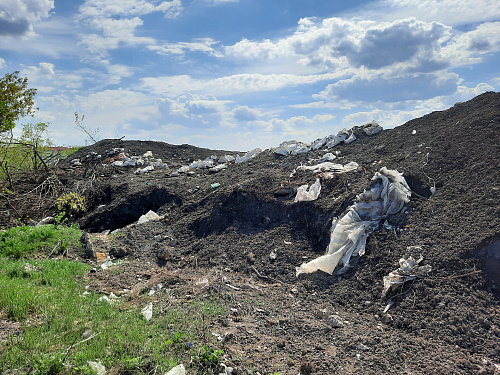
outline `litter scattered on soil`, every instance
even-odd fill
[[[75,218],[80,227],[89,232],[93,249],[88,254],[102,253],[114,266],[103,270],[96,258],[90,289],[107,295],[130,295],[168,285],[168,293],[153,292],[158,305],[145,306],[145,318],[161,310],[162,297],[171,301],[197,298],[209,290],[218,292],[226,311],[210,328],[219,339],[225,365],[246,374],[252,368],[254,373],[365,374],[500,374],[500,285],[486,259],[497,259],[499,234],[500,94],[489,92],[444,111],[435,112],[386,131],[374,122],[308,143],[288,141],[272,149],[243,152],[212,150],[148,141],[104,140],[80,150],[58,166],[58,178],[67,190],[84,192],[88,211]],[[372,177],[383,169],[401,172],[412,199],[377,219],[363,246],[364,256],[349,258],[349,267],[341,275],[318,271],[296,277],[296,267],[324,255],[330,243],[333,223],[359,201],[358,196],[373,183]],[[401,258],[418,265],[420,256],[433,272],[422,274],[393,272]],[[352,166],[346,173],[314,167],[321,163]],[[300,188],[306,184],[315,199],[294,202]],[[383,297],[384,278],[390,275],[411,278],[390,285]],[[50,205],[37,211],[40,217],[56,216]],[[138,224],[140,217],[154,212],[154,219]],[[412,253],[413,246],[420,246],[418,253]]]

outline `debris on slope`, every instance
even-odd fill
[[[343,273],[348,268],[351,256],[362,256],[365,252],[366,241],[370,232],[377,227],[381,219],[400,211],[405,203],[409,202],[410,190],[404,178],[399,172],[384,167],[372,177],[373,184],[358,197],[358,202],[350,207],[344,215],[333,222],[330,241],[326,254],[312,261],[303,264],[296,269],[296,276],[305,273],[310,273],[320,270],[332,275],[339,262],[344,266],[338,273]]]

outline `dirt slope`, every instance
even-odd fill
[[[224,338],[219,343],[225,354],[225,362],[244,374],[253,369],[254,373],[317,374],[500,374],[500,245],[499,224],[500,178],[500,94],[489,92],[444,111],[435,112],[374,136],[358,132],[356,141],[333,148],[341,153],[337,163],[358,162],[359,169],[322,182],[321,194],[316,201],[293,203],[293,194],[286,196],[276,190],[314,183],[316,176],[310,172],[291,173],[298,165],[312,163],[328,151],[324,149],[293,156],[285,156],[265,151],[249,162],[231,165],[219,173],[211,174],[206,170],[196,170],[193,175],[172,176],[172,172],[194,160],[230,153],[155,142],[105,140],[80,150],[74,158],[80,158],[93,151],[101,155],[113,147],[122,147],[130,154],[140,155],[149,150],[169,167],[142,174],[134,174],[135,168],[109,166],[83,175],[84,169],[61,163],[60,179],[68,190],[79,188],[84,192],[91,207],[78,221],[82,228],[93,233],[119,229],[120,236],[94,235],[94,245],[114,258],[125,257],[120,273],[97,272],[92,287],[95,291],[120,293],[124,289],[136,290],[162,283],[169,285],[171,295],[178,299],[197,298],[207,293],[215,293],[225,301],[227,311],[211,330]],[[364,256],[345,274],[332,276],[322,273],[295,277],[295,267],[322,254],[329,241],[332,219],[342,214],[369,185],[373,174],[383,166],[403,173],[413,193],[403,212],[388,218],[391,229],[379,228],[370,235]],[[406,255],[420,256],[433,268],[428,277],[405,286],[386,298],[381,297],[383,276],[396,269],[400,258]],[[161,220],[138,225],[131,224],[150,209],[165,217]],[[340,316],[343,327],[334,327],[332,315]],[[421,246],[417,253],[407,251],[408,246]],[[390,301],[393,306],[386,312],[382,312]]]

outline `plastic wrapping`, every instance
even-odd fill
[[[295,270],[297,276],[303,273],[311,273],[319,270],[332,274],[338,265],[341,264],[348,269],[351,256],[362,256],[365,251],[367,237],[372,230],[377,227],[381,219],[388,215],[399,212],[405,203],[409,201],[411,194],[410,190],[404,178],[398,171],[389,170],[385,166],[373,176],[371,186],[358,196],[357,203],[349,207],[346,213],[333,221],[330,241],[325,255],[302,265]]]
[[[296,202],[303,201],[312,201],[317,199],[319,195],[321,190],[321,186],[320,181],[319,179],[316,179],[315,183],[311,185],[308,190],[308,185],[303,185],[298,188],[297,191],[294,201]]]

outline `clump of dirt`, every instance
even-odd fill
[[[495,374],[500,373],[500,314],[498,297],[499,169],[500,93],[489,92],[444,111],[435,112],[372,136],[358,133],[356,142],[336,146],[341,155],[334,161],[343,164],[354,161],[360,165],[357,170],[321,180],[322,190],[317,201],[293,203],[295,187],[314,183],[317,176],[310,172],[291,172],[301,164],[312,164],[328,150],[319,150],[297,155],[279,155],[266,150],[247,163],[233,164],[216,174],[204,169],[175,176],[172,172],[194,160],[234,153],[154,142],[105,140],[84,148],[70,158],[81,158],[92,152],[103,155],[111,148],[124,148],[126,153],[140,155],[149,150],[167,166],[144,174],[134,174],[136,168],[97,165],[87,168],[74,168],[69,161],[60,163],[59,180],[67,190],[80,190],[87,198],[88,212],[75,218],[78,224],[94,235],[111,232],[107,241],[95,242],[99,250],[113,257],[125,257],[120,273],[96,272],[91,289],[104,292],[138,289],[164,281],[176,299],[187,298],[188,290],[203,287],[216,289],[225,302],[226,314],[210,329],[220,337],[226,363],[242,371],[321,374]],[[412,191],[411,200],[400,213],[391,217],[368,237],[365,255],[354,262],[354,266],[342,275],[313,274],[295,277],[295,268],[305,261],[323,254],[329,242],[332,220],[342,214],[370,184],[374,173],[384,167],[401,171]],[[407,255],[420,256],[433,268],[428,277],[408,283],[386,298],[382,298],[382,277],[396,269],[400,258]],[[162,219],[141,224],[135,222],[151,209]],[[408,251],[419,245],[418,255]]]

